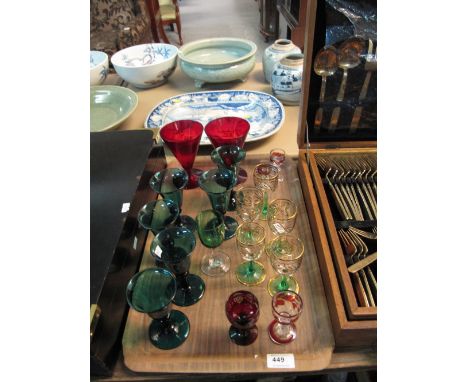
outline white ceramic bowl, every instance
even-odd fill
[[[236,38],[211,38],[192,42],[182,46],[179,52],[180,65],[183,72],[193,79],[197,88],[202,87],[205,82],[210,83],[221,83],[245,79],[249,72],[254,68],[255,62],[255,54],[257,50],[256,44],[248,40]]]
[[[98,85],[102,84],[106,78],[108,73],[109,67],[109,63],[108,56],[106,53],[99,51],[90,51],[90,86]]]
[[[118,75],[126,81],[138,88],[149,88],[158,86],[164,83],[175,70],[177,63],[178,47],[169,44],[159,43],[146,44],[138,45],[126,48],[117,52],[112,56],[111,61]]]

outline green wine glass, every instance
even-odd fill
[[[204,255],[201,261],[201,268],[202,272],[209,276],[221,276],[228,272],[230,268],[230,259],[227,254],[219,250],[215,251],[214,249],[220,246],[223,242],[225,238],[225,226],[223,216],[222,214],[215,210],[206,210],[199,213],[196,218],[199,237],[204,246],[211,248],[211,252]]]
[[[236,220],[229,216],[225,216],[229,203],[230,193],[236,182],[235,174],[231,171],[224,168],[219,168],[206,171],[202,173],[198,180],[200,188],[204,190],[207,194],[211,203],[213,209],[221,213],[223,217],[226,228],[225,233],[225,240],[234,237],[238,224]]]
[[[299,284],[293,275],[299,268],[302,262],[304,251],[304,246],[302,241],[294,235],[285,234],[276,237],[268,244],[266,249],[272,266],[278,274],[278,276],[271,278],[268,284],[268,290],[271,296],[280,291],[292,291],[298,293],[299,291]]]
[[[164,200],[171,200],[177,203],[179,210],[179,216],[176,221],[175,224],[179,226],[183,226],[189,228],[194,234],[197,229],[195,220],[191,217],[187,215],[182,215],[183,190],[186,186],[189,178],[187,173],[185,170],[178,168],[166,168],[154,174],[149,182],[150,186],[156,193],[161,194]]]
[[[189,273],[191,261],[191,254],[195,248],[196,242],[194,234],[186,227],[169,227],[158,233],[152,242],[150,248],[151,255],[164,263],[166,268],[173,272],[176,277],[177,285],[177,289],[173,301],[177,306],[189,306],[195,304],[203,297],[205,289],[205,285],[202,279],[197,275]]]
[[[190,324],[188,319],[185,314],[177,310],[171,310],[172,305],[172,301],[176,293],[176,279],[174,275],[166,269],[158,268],[148,268],[134,275],[127,285],[126,292],[128,304],[136,311],[147,314],[153,319],[149,327],[149,337],[150,341],[155,347],[165,350],[173,349],[181,345],[188,337],[190,330]]]
[[[264,281],[266,274],[265,268],[261,263],[257,261],[263,253],[265,244],[265,229],[259,224],[252,222],[247,222],[240,225],[236,233],[236,241],[238,250],[245,261],[236,268],[236,276],[239,282],[245,285],[252,286],[257,285]]]
[[[169,225],[175,222],[179,215],[179,209],[177,203],[168,199],[166,200],[160,200],[152,201],[144,205],[140,210],[137,216],[137,220],[144,229],[153,231],[154,236]]]

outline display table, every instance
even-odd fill
[[[123,342],[123,350],[116,364],[111,378],[100,378],[100,380],[122,381],[185,380],[227,379],[255,379],[265,376],[293,376],[343,371],[373,369],[377,366],[376,349],[365,348],[336,351],[330,329],[330,319],[316,257],[314,245],[297,172],[297,157],[298,153],[297,136],[299,106],[285,106],[285,120],[281,129],[274,135],[261,140],[245,144],[250,171],[254,161],[268,160],[268,154],[273,147],[285,148],[288,158],[287,181],[281,185],[278,192],[287,194],[296,199],[300,206],[300,215],[296,229],[307,243],[309,259],[302,265],[301,286],[309,304],[314,304],[306,315],[300,319],[299,339],[291,349],[269,343],[268,337],[259,341],[255,352],[262,362],[252,360],[248,349],[238,349],[228,341],[227,334],[229,324],[223,312],[214,314],[211,310],[224,308],[224,301],[231,291],[245,289],[250,290],[266,300],[269,296],[266,290],[266,281],[259,286],[250,288],[237,283],[233,271],[240,260],[235,249],[235,238],[223,244],[229,248],[233,268],[224,283],[217,280],[207,280],[208,276],[202,275],[207,283],[207,294],[198,304],[181,310],[186,311],[194,326],[190,340],[179,349],[167,352],[161,352],[151,346],[145,337],[149,319],[146,315],[130,310],[127,321]],[[117,130],[143,129],[145,120],[149,112],[164,99],[184,93],[197,91],[192,80],[177,68],[166,84],[155,89],[141,90],[128,86],[139,95],[139,103],[136,110]],[[271,86],[264,81],[261,64],[257,64],[245,82],[236,82],[225,84],[209,84],[202,90],[240,89],[261,91],[271,94]],[[297,369],[283,369],[267,370],[265,357],[267,353],[296,353]],[[184,191],[184,213],[188,213],[194,217],[197,209],[209,207],[208,199],[201,190]],[[208,156],[213,148],[201,145],[196,162],[206,166],[209,161]],[[152,266],[148,251],[153,234],[149,234],[142,260],[142,268]],[[261,331],[272,317],[270,309],[262,305]],[[196,253],[190,270],[198,275],[201,253]],[[204,307],[207,326],[203,329],[203,304],[214,297],[217,306]],[[209,330],[212,325],[219,340],[215,348],[210,343]],[[122,85],[122,80],[116,75],[110,75],[105,84]],[[168,167],[178,166],[174,157],[167,151]],[[274,275],[265,255],[262,261],[269,271],[268,277]],[[202,338],[206,351],[201,353],[197,342]],[[196,252],[206,251],[198,242]],[[210,357],[215,358],[212,366],[209,361]],[[155,366],[159,361],[165,365]],[[139,373],[130,369],[138,369]]]

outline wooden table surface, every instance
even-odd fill
[[[128,84],[124,83],[128,88],[136,92],[138,96],[138,106],[133,114],[116,129],[123,130],[143,129],[145,120],[154,107],[166,99],[180,94],[198,91],[221,90],[248,90],[259,91],[272,94],[271,86],[264,79],[261,63],[257,63],[252,71],[248,76],[245,82],[237,81],[220,84],[207,84],[201,89],[196,89],[193,80],[183,73],[178,66],[166,84],[152,89],[138,89]],[[298,156],[297,134],[298,124],[299,106],[284,106],[285,112],[285,119],[283,124],[279,131],[270,137],[258,141],[248,142],[244,145],[249,154],[268,154],[271,149],[276,147],[280,147],[284,149],[288,155],[294,156]],[[120,85],[123,81],[118,75],[114,74],[108,77],[105,84]],[[200,146],[200,154],[208,154],[211,148],[207,146]]]

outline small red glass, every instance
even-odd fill
[[[243,148],[247,136],[250,129],[250,123],[245,119],[237,117],[222,117],[210,121],[205,127],[205,132],[215,149],[220,146],[227,145],[234,145]],[[244,182],[247,178],[247,173],[244,169],[240,168],[238,174],[238,184]]]
[[[268,332],[271,340],[278,344],[286,344],[291,342],[297,337],[297,331],[294,322],[297,321],[303,309],[303,303],[301,297],[296,293],[292,291],[283,291],[275,294],[272,300],[272,308],[274,319],[268,327]]]
[[[170,123],[162,127],[159,132],[160,136],[167,145],[189,176],[189,180],[186,188],[190,189],[198,187],[198,177],[202,171],[198,169],[193,169],[193,164],[195,160],[203,131],[203,125],[197,121],[187,120],[178,120]]]
[[[281,168],[286,159],[286,155],[285,150],[284,150],[280,148],[275,148],[270,151],[270,162],[277,167],[279,171],[279,175],[278,180],[279,182],[283,182],[284,179],[282,173]]]
[[[256,325],[260,312],[259,307],[259,303],[255,295],[247,291],[236,291],[230,295],[225,306],[226,315],[230,323],[232,324],[229,330],[229,336],[232,342],[238,345],[244,346],[252,344],[256,339],[258,335],[258,329]]]

